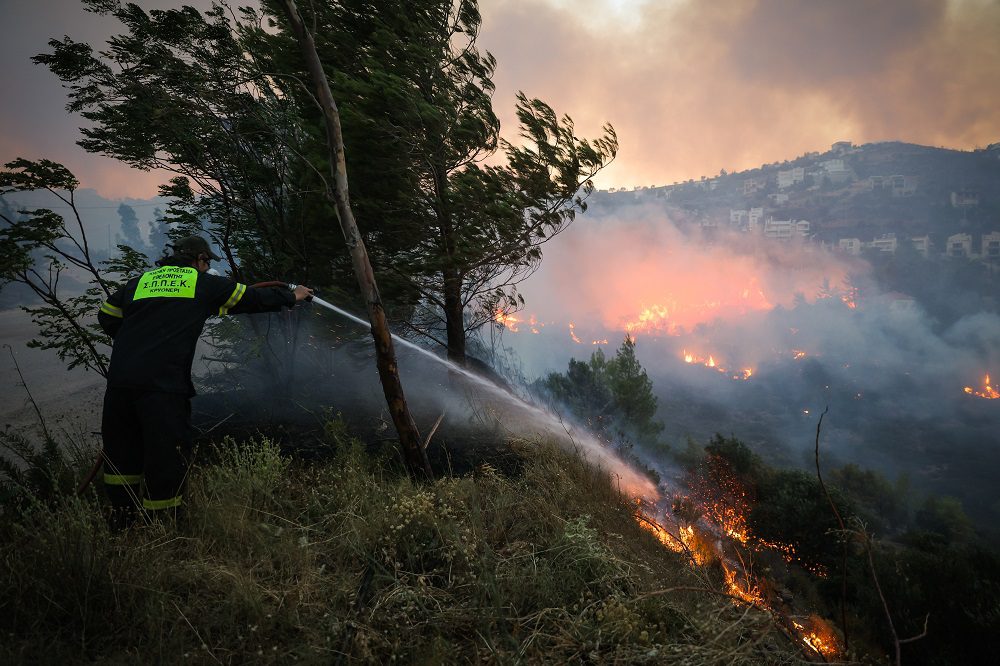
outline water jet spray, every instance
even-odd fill
[[[449,360],[445,359],[418,345],[395,334],[390,334],[393,340],[406,348],[414,351],[444,366],[450,371],[458,374],[490,392],[495,397],[516,408],[527,412],[539,427],[544,427],[547,434],[558,440],[568,438],[571,443],[583,447],[586,457],[592,457],[594,462],[605,466],[619,478],[624,490],[632,497],[641,496],[655,499],[658,495],[655,485],[647,478],[631,468],[590,433],[571,431],[559,417],[512,394],[488,380]],[[369,322],[314,295],[310,301],[334,312],[363,327],[370,327]]]

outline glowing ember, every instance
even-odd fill
[[[836,656],[839,652],[836,633],[832,626],[819,617],[799,618],[801,622],[793,620],[771,606],[764,588],[745,565],[738,565],[725,557],[721,540],[715,537],[705,538],[691,525],[678,526],[675,534],[651,517],[656,511],[653,505],[639,497],[635,499],[636,510],[634,515],[637,525],[654,536],[663,546],[673,552],[686,554],[694,567],[717,561],[723,570],[726,592],[734,598],[781,617],[794,626],[793,631],[804,645],[824,657]],[[769,542],[751,536],[747,527],[746,513],[749,509],[746,493],[738,479],[722,470],[716,461],[712,466],[714,480],[726,488],[720,494],[729,498],[704,502],[704,517],[724,534],[745,545],[752,544],[753,548],[765,547],[778,550],[789,563],[795,558],[795,548],[790,545]],[[682,504],[690,502],[692,498],[683,498]]]
[[[762,594],[758,586],[745,579],[742,582],[737,579],[737,574],[736,570],[727,566],[723,562],[723,569],[725,576],[727,589],[730,594],[754,605],[760,605],[764,603]]]
[[[791,563],[795,560],[796,552],[794,545],[777,542],[768,541],[759,537],[754,537],[755,542],[758,547],[768,548],[772,550],[778,551],[786,562]]]
[[[793,359],[798,360],[802,359],[803,358],[807,355],[805,351],[797,350],[792,350]]]
[[[723,374],[729,374],[729,371],[724,367],[711,355],[706,359],[683,349],[682,354],[684,362],[690,364],[700,364],[713,369]],[[735,380],[748,380],[753,374],[753,368],[745,368],[730,376]]]
[[[575,326],[571,321],[568,326],[571,338],[574,342],[578,344],[582,344],[582,342],[575,333]]]
[[[834,633],[831,627],[819,617],[811,616],[807,621],[808,627],[798,621],[792,620],[792,624],[799,633],[803,643],[824,657],[835,656],[839,651]]]
[[[989,374],[986,373],[983,384],[983,390],[981,391],[976,390],[971,387],[965,387],[964,392],[974,396],[986,399],[996,399],[1000,398],[1000,392],[996,388],[992,386]]]

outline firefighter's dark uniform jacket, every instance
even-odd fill
[[[190,375],[196,347],[207,318],[216,315],[273,311],[296,304],[293,291],[277,288],[257,289],[186,266],[164,266],[130,280],[102,304],[98,316],[101,327],[114,339],[102,423],[105,486],[115,514],[128,523],[139,505],[149,512],[180,507],[182,490],[191,456],[193,436],[190,421],[190,399],[195,393]]]
[[[283,306],[292,307],[295,303],[294,293],[285,289],[275,288],[253,289],[224,277],[199,272],[193,267],[165,266],[132,279],[102,304],[98,317],[102,328],[115,340],[107,378],[109,388],[128,388],[194,395],[191,372],[196,346],[206,320],[215,315],[277,311]]]

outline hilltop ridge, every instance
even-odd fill
[[[1000,229],[1000,142],[970,152],[894,141],[854,145],[847,141],[835,143],[828,151],[807,153],[793,159],[766,164],[756,168],[663,186],[612,189],[596,192],[592,200],[598,211],[615,211],[638,204],[661,206],[677,224],[760,233],[782,240],[798,237],[857,253],[865,246],[843,248],[842,239],[857,239],[863,244],[891,233],[901,240],[927,237],[928,245],[916,248],[923,253],[945,252],[949,236],[965,232],[973,237],[967,255],[981,254],[981,235]]]

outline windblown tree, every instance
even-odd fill
[[[536,269],[541,259],[541,245],[571,222],[593,187],[591,177],[613,159],[618,147],[613,128],[605,125],[603,137],[593,141],[577,138],[571,118],[559,116],[543,102],[518,94],[519,145],[501,140],[499,122],[492,108],[494,57],[479,51],[476,42],[481,22],[476,0],[423,0],[371,3],[364,0],[345,0],[302,8],[314,28],[322,58],[343,111],[347,151],[352,173],[352,196],[382,275],[390,271],[402,292],[418,300],[416,312],[403,311],[407,323],[446,348],[452,361],[465,362],[467,335],[495,317],[498,311],[510,311],[521,303],[515,287]],[[274,69],[288,68],[287,47],[269,49],[275,56]],[[280,45],[287,39],[283,31],[269,39]]]
[[[89,10],[116,18],[126,30],[109,40],[107,49],[97,52],[88,44],[67,38],[50,41],[51,52],[33,58],[53,71],[69,89],[68,109],[89,121],[79,145],[91,152],[110,156],[142,170],[161,169],[175,175],[160,191],[175,201],[166,218],[184,231],[206,231],[219,242],[237,278],[283,277],[296,270],[299,281],[321,277],[309,274],[320,263],[312,250],[323,247],[320,239],[305,240],[301,221],[290,217],[289,200],[300,194],[295,184],[296,152],[304,133],[296,108],[260,69],[245,44],[246,23],[229,17],[228,8],[217,4],[204,14],[191,7],[146,12],[134,4],[123,5],[116,0],[82,0]]]
[[[249,9],[234,17],[227,6],[215,5],[204,14],[191,7],[146,12],[136,5],[110,0],[83,0],[87,9],[119,22],[122,29],[101,51],[69,37],[48,42],[52,50],[33,59],[58,75],[70,92],[67,108],[89,121],[79,145],[89,151],[110,156],[141,170],[160,169],[171,179],[159,189],[172,203],[154,227],[154,252],[162,251],[163,227],[168,225],[176,235],[205,232],[220,244],[234,278],[247,283],[276,279],[321,285],[336,283],[334,267],[351,270],[339,234],[310,233],[312,223],[331,220],[334,214],[310,181],[303,192],[300,175],[311,168],[299,152],[308,132],[295,101],[281,87],[299,83],[275,78],[262,70],[249,44],[260,17]],[[285,390],[294,380],[296,344],[281,344],[259,352],[266,380]],[[259,341],[272,329],[293,343],[298,328],[263,327],[254,317],[244,322]],[[319,201],[320,213],[305,221],[301,216],[303,198]],[[214,357],[228,361],[231,351],[217,348]]]
[[[134,209],[126,204],[122,202],[118,207],[117,211],[121,224],[121,232],[118,238],[119,242],[137,251],[141,251],[145,245],[141,237],[138,225],[139,221]]]
[[[446,347],[451,359],[465,362],[467,334],[521,303],[516,286],[539,266],[542,244],[569,225],[593,188],[591,177],[615,157],[618,142],[610,125],[596,141],[577,138],[571,118],[559,116],[540,100],[517,96],[518,142],[504,142],[492,105],[494,58],[476,47],[481,20],[476,0],[341,1],[302,7],[342,115],[353,207],[377,272],[390,317]],[[219,241],[236,276],[245,280],[290,275],[324,286],[344,284],[351,270],[341,238],[325,232],[335,211],[323,195],[328,167],[323,120],[279,2],[265,0],[261,12],[242,8],[239,18],[218,4],[204,14],[192,8],[150,12],[112,0],[83,0],[90,10],[116,17],[127,30],[100,52],[69,38],[51,41],[52,52],[34,58],[57,74],[71,90],[69,108],[90,121],[80,145],[143,169],[164,169],[177,175],[161,192],[174,198],[170,219],[194,228],[202,226]]]

